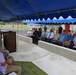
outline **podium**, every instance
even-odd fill
[[[10,51],[8,52],[15,52],[16,50],[16,32],[10,31],[6,32],[4,32],[4,47],[8,50]]]

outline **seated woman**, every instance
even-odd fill
[[[56,34],[55,34],[53,39],[52,42],[52,43],[57,44],[58,44],[59,39],[60,35],[58,32],[58,30],[56,30]]]
[[[69,30],[65,40],[63,43],[63,46],[70,47],[73,39],[73,36],[71,35],[71,31]]]
[[[32,28],[32,30],[27,32],[26,36],[30,37],[34,35],[33,34],[35,30],[35,28]]]

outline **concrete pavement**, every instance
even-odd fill
[[[32,62],[44,71],[49,75],[76,75],[76,62],[73,61],[61,56],[51,52],[47,50],[41,48],[36,45],[22,41],[18,39],[17,40],[17,51],[9,54],[12,56],[13,56],[15,61],[31,61]]]

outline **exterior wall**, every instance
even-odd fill
[[[29,43],[32,43],[32,38],[26,36],[18,35],[17,33],[16,37],[21,40]]]
[[[39,41],[38,44],[38,46],[45,49],[57,54],[63,56],[76,62],[76,51],[74,51],[74,50],[63,47],[49,43],[43,41]]]

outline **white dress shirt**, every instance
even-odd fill
[[[55,33],[54,32],[50,32],[49,34],[48,32],[47,38],[52,39],[54,37]]]

